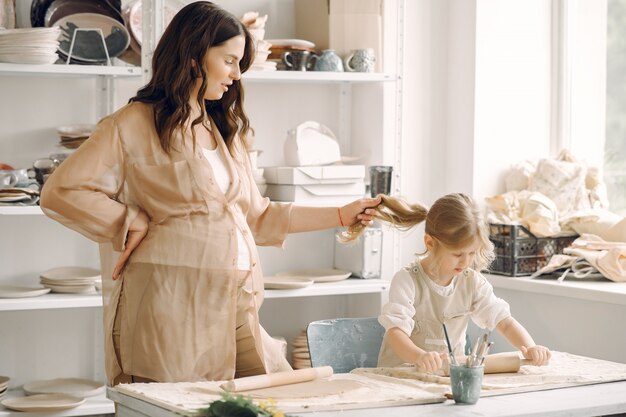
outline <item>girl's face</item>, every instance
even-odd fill
[[[241,76],[239,65],[244,53],[245,47],[245,37],[241,34],[230,39],[218,46],[211,47],[206,54],[203,62],[207,76],[207,85],[204,100],[220,100],[234,80],[239,80]],[[198,86],[202,80],[198,79]]]
[[[473,265],[476,253],[480,246],[478,239],[465,247],[461,248],[449,248],[439,243],[435,245],[433,240],[428,236],[431,239],[426,239],[426,245],[428,250],[437,259],[438,267],[438,274],[440,278],[451,278],[461,273],[467,268]]]

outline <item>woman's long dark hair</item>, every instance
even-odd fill
[[[220,45],[236,36],[245,36],[244,54],[239,63],[241,73],[245,72],[251,65],[254,55],[253,41],[249,33],[236,17],[211,2],[205,1],[197,1],[183,7],[175,16],[164,32],[155,50],[152,60],[152,77],[148,84],[140,89],[128,102],[151,103],[154,107],[154,121],[162,148],[167,154],[171,151],[176,130],[182,131],[191,114],[190,94],[199,76],[203,80],[196,99],[200,107],[214,120],[232,155],[236,155],[234,139],[238,133],[245,148],[247,135],[250,130],[249,120],[243,109],[244,93],[240,80],[235,80],[221,99],[212,101],[204,100],[207,74],[203,65],[193,66],[193,62],[202,63],[209,48]],[[191,128],[204,120],[204,113],[192,121]]]

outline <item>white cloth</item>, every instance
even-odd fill
[[[410,336],[415,325],[414,316],[416,311],[414,304],[416,288],[415,283],[409,272],[404,268],[396,273],[391,283],[388,302],[383,308],[378,320],[386,330],[397,327]],[[475,288],[472,305],[471,320],[480,327],[493,330],[500,321],[510,316],[510,308],[507,302],[495,296],[492,285],[482,276]],[[429,280],[429,285],[443,296],[447,296],[453,289],[457,279],[463,279],[462,274],[455,277],[450,285],[446,287],[442,287]],[[444,293],[438,292],[437,287],[444,289]],[[479,272],[471,271],[475,274],[480,274]]]
[[[206,148],[202,148],[203,154],[210,164],[213,171],[214,177],[217,184],[220,189],[225,195],[228,190],[231,182],[231,177],[223,158],[217,147],[213,150]],[[238,252],[237,261],[237,267],[239,270],[246,271],[250,270],[250,254],[241,232],[237,227],[236,231]]]

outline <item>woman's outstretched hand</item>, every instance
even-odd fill
[[[373,221],[377,212],[375,208],[380,204],[382,200],[380,196],[375,197],[377,198],[364,198],[360,199],[341,207],[339,210],[340,219],[342,224],[347,227],[359,222],[365,226],[369,226]]]
[[[120,276],[125,266],[128,259],[132,253],[139,245],[146,235],[148,231],[149,218],[145,212],[140,210],[135,218],[129,227],[125,248],[121,254],[114,268],[112,276],[113,280],[117,280]]]

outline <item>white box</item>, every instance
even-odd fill
[[[303,185],[314,184],[345,184],[349,183],[362,182],[365,177],[365,165],[330,165],[328,166],[285,167],[264,167],[264,177],[268,183],[273,184]]]
[[[362,234],[357,241],[344,244],[335,239],[334,245],[334,268],[342,270],[347,270],[352,272],[352,276],[366,279],[375,278],[380,278],[381,273],[382,251],[382,231],[381,227],[371,226],[364,230]],[[341,229],[336,233],[340,233],[345,229]]]
[[[345,184],[329,184],[295,185],[269,184],[264,195],[274,201],[281,201],[301,203],[309,205],[322,206],[343,205],[364,197],[365,189],[365,185],[362,180],[361,182]]]

